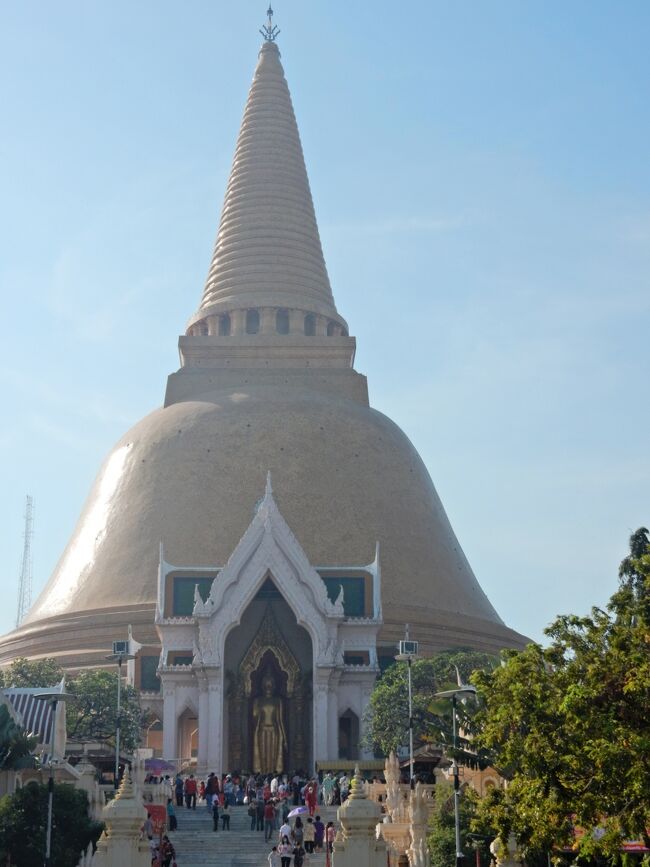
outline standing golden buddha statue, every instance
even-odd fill
[[[283,770],[284,762],[284,756],[287,745],[287,740],[284,719],[284,713],[281,698],[275,694],[275,682],[272,674],[266,673],[262,680],[262,695],[255,698],[253,705],[253,722],[254,726],[253,745],[253,769],[255,773],[275,773]]]

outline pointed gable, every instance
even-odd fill
[[[307,629],[314,645],[315,659],[331,659],[339,653],[336,637],[338,624],[344,619],[342,600],[330,601],[324,584],[319,574],[311,565],[304,551],[280,512],[273,496],[269,474],[265,493],[248,528],[226,564],[212,585],[211,591],[205,603],[198,597],[192,614],[199,622],[199,654],[204,663],[220,664],[228,632],[239,624],[243,613],[270,576],[296,617],[298,624]]]

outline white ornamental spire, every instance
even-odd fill
[[[264,38],[241,124],[213,255],[199,309],[189,322],[188,330],[208,316],[255,308],[298,310],[326,317],[339,324],[346,334],[346,322],[337,314],[322,250],[296,118],[275,39],[279,31],[272,21],[272,11],[269,7],[269,19],[262,32]]]

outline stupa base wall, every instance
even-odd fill
[[[81,612],[73,615],[41,621],[18,629],[0,639],[0,667],[6,666],[19,656],[31,659],[55,658],[64,669],[73,672],[83,668],[112,667],[106,657],[111,651],[113,640],[126,640],[128,625],[132,626],[134,638],[141,643],[150,646],[159,646],[160,642],[154,624],[155,602],[133,607]],[[404,636],[404,624],[409,623],[412,637],[420,642],[420,652],[426,656],[454,647],[466,647],[495,654],[504,648],[521,648],[529,641],[526,637],[505,626],[450,612],[428,612],[420,608],[391,606],[390,618],[384,612],[384,624],[379,633],[378,646],[395,646]]]

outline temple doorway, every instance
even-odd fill
[[[310,636],[298,623],[289,605],[269,576],[245,612],[239,626],[230,633],[226,641],[225,654],[227,684],[225,700],[228,728],[225,751],[228,770],[260,773],[287,772],[309,769],[313,760],[311,747],[312,715],[312,648]]]
[[[184,763],[189,763],[197,757],[198,737],[198,725],[197,712],[187,706],[178,719],[177,731],[178,733],[178,748],[177,757]]]
[[[351,710],[349,709],[339,717],[339,758],[347,760],[357,760],[359,757],[359,717]]]

